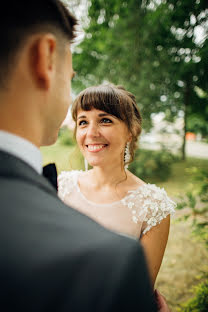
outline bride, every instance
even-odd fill
[[[141,132],[141,116],[134,96],[122,87],[109,84],[91,87],[87,88],[79,94],[72,106],[72,115],[76,124],[75,133],[78,145],[86,161],[92,166],[92,170],[80,171],[63,171],[58,178],[60,198],[67,204],[75,208],[109,229],[125,235],[140,239],[145,251],[151,279],[154,285],[163,257],[169,233],[170,215],[174,212],[175,204],[167,195],[164,190],[152,184],[147,184],[127,170],[128,165],[133,159],[138,137]]]

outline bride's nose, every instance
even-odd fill
[[[97,123],[92,123],[90,124],[89,125],[87,131],[87,136],[94,137],[96,137],[100,135],[99,129],[99,125],[98,127]]]

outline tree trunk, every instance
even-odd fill
[[[186,140],[187,124],[187,110],[190,98],[190,85],[188,79],[185,84],[184,93],[184,126],[183,137],[182,150],[182,160],[186,160]]]

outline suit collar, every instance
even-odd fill
[[[7,153],[11,154],[16,157],[27,163],[32,167],[40,174],[42,173],[42,156],[40,150],[31,142],[23,138],[12,133],[7,132],[2,130],[0,130],[0,150]]]
[[[22,180],[37,186],[38,187],[57,197],[56,191],[54,188],[46,178],[39,174],[29,165],[25,162],[18,158],[6,152],[4,152],[0,151],[0,178],[2,177],[6,177],[10,179],[15,179]]]

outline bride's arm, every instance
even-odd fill
[[[155,281],[161,265],[168,238],[169,233],[170,221],[170,216],[169,214],[166,218],[161,221],[161,223],[151,228],[147,233],[142,236],[141,241],[142,245],[143,245],[150,274],[151,282],[152,280],[152,285],[154,286]]]

